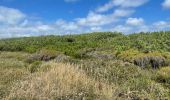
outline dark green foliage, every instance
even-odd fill
[[[66,41],[68,42],[72,42],[70,43],[75,42],[75,39],[73,38],[67,38]]]

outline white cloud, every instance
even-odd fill
[[[164,2],[162,4],[163,7],[167,9],[170,9],[170,0],[164,0]]]
[[[52,29],[53,28],[48,25],[41,25],[37,27],[38,30],[43,31],[47,31]]]
[[[126,24],[134,26],[139,26],[144,24],[144,20],[141,18],[128,18],[126,22]]]
[[[118,25],[114,27],[110,30],[114,32],[119,32],[128,33],[132,32],[132,27],[127,26],[123,25]]]
[[[16,9],[4,7],[2,6],[0,6],[0,24],[17,24],[24,19],[26,15],[24,14],[20,11]]]
[[[101,6],[96,9],[97,12],[104,12],[109,10],[113,8],[114,7],[114,3],[115,2],[111,1],[105,4],[106,5]]]
[[[109,30],[113,31],[122,32],[126,34],[132,33],[147,32],[162,31],[166,31],[170,30],[170,22],[162,21],[157,21],[159,22],[155,22],[153,23],[148,25],[142,24],[138,26],[134,26],[126,24],[119,25],[115,26]]]
[[[105,25],[111,23],[115,20],[116,20],[112,14],[106,15],[99,14],[92,12],[90,12],[87,17],[83,18],[77,18],[76,20],[78,25],[85,26],[98,26]]]
[[[100,27],[91,27],[91,31],[102,31],[102,28]]]
[[[137,7],[142,5],[146,3],[148,0],[109,0],[111,1],[105,4],[106,5],[101,6],[96,9],[97,12],[104,12],[109,10],[113,8],[114,7],[119,7],[126,8]]]
[[[76,20],[78,25],[85,26],[100,26],[110,24],[114,22],[116,22],[120,19],[118,18],[125,17],[126,17],[132,14],[133,13],[135,12],[133,10],[129,10],[128,8],[128,10],[122,9],[116,9],[113,13],[109,14],[101,14],[93,12],[90,12],[87,17],[83,18],[77,18]]]
[[[64,20],[60,20],[62,19],[58,20],[57,20],[55,24],[57,27],[63,30],[68,31],[74,30],[78,29],[78,25],[74,22],[67,22]]]
[[[116,32],[114,31],[119,32],[121,32],[125,34],[136,33],[143,32],[147,32],[154,31],[149,27],[151,26],[143,25],[137,27],[131,26],[130,26],[126,24],[124,25],[118,25],[112,28],[111,31]]]
[[[165,30],[170,29],[170,22],[163,21],[159,21],[154,23],[153,22],[153,27],[154,27],[158,30]]]
[[[168,24],[168,23],[164,21],[160,21],[155,23],[154,24],[154,25],[160,27],[161,26],[162,27],[163,26],[167,26]]]
[[[146,3],[148,0],[112,0],[114,1],[116,6],[127,7],[137,7],[142,5]]]
[[[136,11],[129,9],[116,9],[114,12],[114,16],[119,17],[126,17],[134,13]]]

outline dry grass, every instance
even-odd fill
[[[26,53],[12,52],[0,52],[0,99],[1,99],[8,95],[8,94],[11,89],[12,84],[22,79],[22,78],[27,76],[28,74],[28,73],[25,68],[26,64],[22,61],[27,54]]]
[[[23,99],[23,98],[31,100],[32,99],[46,100],[49,99],[75,99],[106,99],[108,100],[112,98],[114,90],[116,89],[116,87],[112,85],[108,85],[104,83],[100,82],[96,82],[96,81],[90,78],[81,70],[77,69],[78,67],[69,64],[57,63],[49,62],[51,63],[47,63],[52,67],[49,71],[45,72],[41,72],[30,75],[25,81],[22,81],[16,84],[12,89],[9,96],[5,99],[15,99],[13,98],[19,99]]]
[[[150,100],[166,100],[170,99],[169,78],[169,67],[167,67],[155,70],[149,69],[151,70],[144,70],[139,67],[133,65],[129,63],[117,60],[111,61],[93,59],[95,60],[74,60],[71,62],[65,62],[61,63],[60,61],[40,62],[35,62],[31,64],[24,62],[28,54],[23,53],[9,52],[2,52],[0,55],[0,99],[9,100],[54,100],[115,100],[145,100],[143,99]],[[37,70],[32,73],[29,69],[30,67]]]

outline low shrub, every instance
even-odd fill
[[[35,53],[37,51],[38,47],[36,46],[29,46],[25,47],[25,50],[23,50],[29,53]]]
[[[110,60],[114,60],[115,58],[114,54],[109,53],[105,52],[104,53],[102,52],[92,51],[94,52],[90,52],[85,55],[89,56],[90,58],[103,59]]]
[[[150,66],[154,69],[158,68],[165,65],[165,61],[166,61],[164,57],[160,56],[142,56],[140,57],[141,56],[137,57],[134,59],[134,64],[140,66],[140,67],[145,68],[148,66]]]
[[[165,67],[163,68],[162,68],[157,72],[158,76],[157,77],[157,81],[162,83],[169,84],[169,89],[170,87],[170,67]]]
[[[56,56],[54,60],[57,62],[69,62],[70,61],[70,57],[63,54],[60,54]]]
[[[132,63],[133,63],[138,66],[143,67],[141,68],[151,67],[155,69],[161,67],[161,66],[165,66],[166,64],[167,63],[168,63],[166,58],[164,57],[162,53],[156,52],[150,52],[146,53],[140,52],[136,50],[130,49],[131,50],[124,51],[119,54],[118,55],[117,57],[122,60],[125,61]]]
[[[36,61],[30,65],[28,69],[31,73],[37,72],[40,68],[42,63],[43,62],[37,61]]]
[[[116,56],[117,54],[117,58],[121,59],[121,60],[133,63],[134,57],[138,55],[140,52],[139,51],[134,49],[130,49],[130,50],[123,51],[121,52],[117,52]]]
[[[51,50],[43,49],[33,54],[27,58],[26,62],[31,63],[35,61],[48,61],[54,59],[56,56],[57,58],[58,53],[59,55],[60,53],[54,50]]]
[[[74,56],[75,58],[80,59],[84,59],[90,57],[87,55],[87,51],[81,50],[80,50],[76,52]]]

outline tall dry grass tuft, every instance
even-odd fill
[[[83,70],[78,69],[78,66],[76,66],[68,64],[58,63],[50,62],[47,64],[51,66],[51,69],[45,72],[40,72],[32,74],[27,78],[25,80],[18,83],[14,86],[13,87],[10,93],[10,95],[5,99],[30,99],[28,100],[37,99],[43,100],[52,99],[79,99],[77,100],[82,99],[104,99],[108,100],[112,98],[113,100],[113,93],[115,92],[116,88],[114,85],[107,85],[106,83],[100,82],[95,81],[95,80],[88,77]]]

